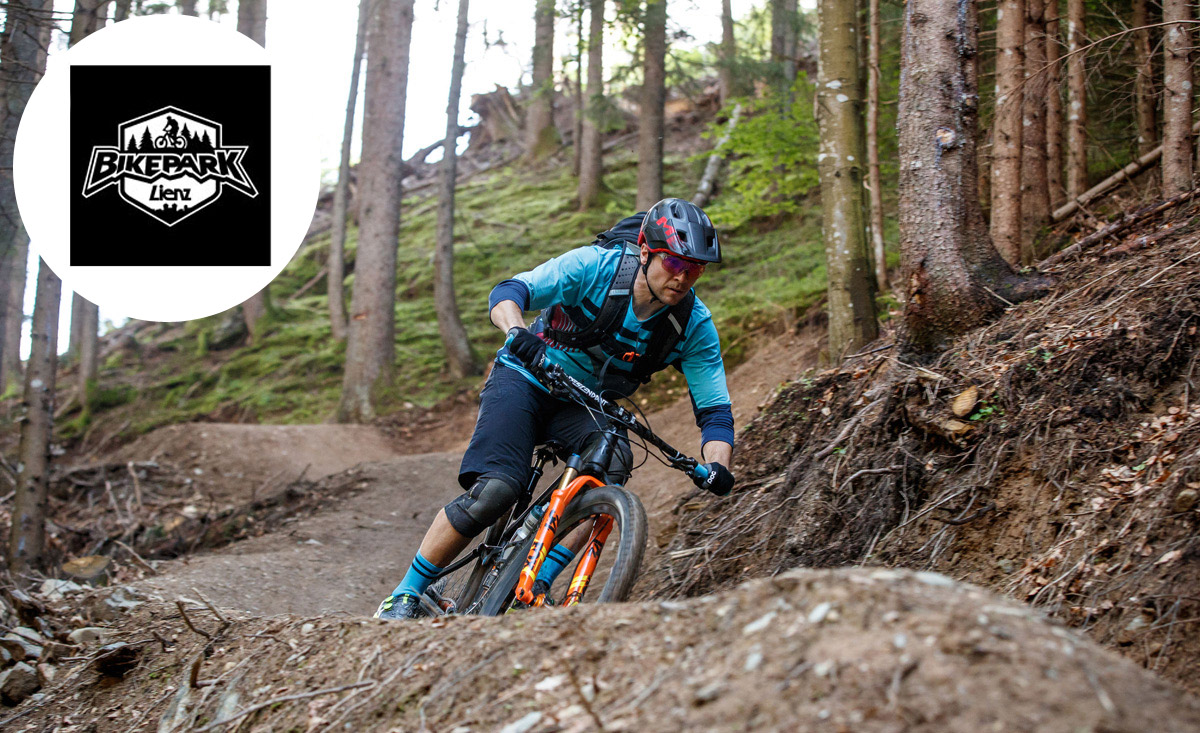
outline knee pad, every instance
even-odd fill
[[[471,488],[446,505],[445,510],[447,518],[454,529],[466,537],[474,537],[486,530],[516,503],[522,493],[506,479],[495,477],[480,477]]]

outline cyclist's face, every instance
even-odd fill
[[[661,253],[652,253],[646,245],[642,245],[641,258],[642,263],[650,262],[645,275],[654,295],[668,305],[675,305],[685,297],[704,271],[704,265],[671,255],[665,255]]]

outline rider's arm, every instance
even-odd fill
[[[723,441],[713,440],[703,444],[701,452],[702,461],[706,463],[711,462],[719,463],[727,467],[731,467],[733,446]]]
[[[512,328],[525,326],[521,308],[514,300],[501,300],[492,307],[490,313],[490,319],[500,330],[506,332]]]
[[[729,459],[734,443],[734,429],[731,403],[726,382],[718,335],[706,308],[698,308],[693,314],[694,326],[690,323],[678,365],[686,378],[697,424],[700,428],[703,453],[706,459],[727,464],[715,457],[710,457],[709,452],[714,449],[722,458]],[[724,444],[728,449],[721,449],[718,444]]]

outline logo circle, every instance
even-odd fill
[[[313,217],[320,185],[321,161],[304,60],[272,58],[266,49],[234,30],[206,20],[184,16],[135,17],[102,29],[58,55],[29,100],[17,135],[13,171],[18,207],[33,248],[70,289],[112,314],[151,321],[180,321],[204,317],[232,308],[261,290],[283,269],[302,243]]]

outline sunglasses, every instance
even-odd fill
[[[697,277],[705,271],[705,263],[696,262],[673,255],[662,255],[661,259],[663,268],[673,277],[683,274],[687,277]]]

